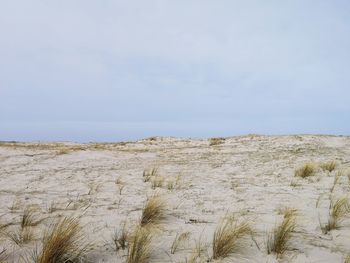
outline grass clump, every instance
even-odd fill
[[[320,166],[322,170],[326,171],[331,172],[335,170],[337,166],[337,162],[335,161],[330,161],[322,163],[321,162]]]
[[[68,218],[66,217],[51,225],[47,231],[44,235],[43,240],[43,245],[42,249],[40,253],[36,253],[35,263],[67,263],[80,262],[86,252],[86,246],[83,241],[83,236],[81,227],[77,218]]]
[[[345,197],[341,198],[336,200],[337,201],[331,200],[329,208],[329,218],[327,224],[322,227],[321,227],[323,232],[326,233],[334,229],[339,229],[341,223],[346,217],[350,215],[350,207],[349,200]]]
[[[227,258],[227,257],[231,256],[238,247],[239,243],[239,239],[251,233],[251,229],[248,222],[243,222],[238,224],[234,219],[230,218],[222,221],[222,222],[216,229],[214,233],[213,240],[213,256],[212,254],[213,259]]]
[[[304,165],[299,168],[295,171],[295,176],[304,178],[309,177],[315,175],[317,168],[317,166],[313,163],[305,163]]]
[[[190,235],[190,232],[184,232],[180,234],[177,233],[175,238],[172,244],[171,249],[171,254],[175,254],[175,253],[178,249],[181,244],[189,239]]]
[[[21,227],[19,228],[15,228],[17,229],[12,231],[6,232],[4,233],[7,238],[14,243],[19,246],[26,244],[32,241],[34,237],[32,229],[29,227],[21,228]]]
[[[153,177],[157,177],[158,175],[158,167],[154,167],[150,169],[145,169],[143,172],[143,174],[144,182],[148,182]]]
[[[128,245],[129,233],[127,230],[126,226],[126,222],[124,222],[121,229],[118,231],[117,229],[114,233],[113,238],[113,243],[114,241],[116,251],[118,251],[120,249],[124,250],[125,249],[126,249]]]
[[[138,227],[135,231],[131,237],[127,255],[127,263],[148,263],[151,257],[152,252],[153,250],[151,244],[153,236],[152,229],[153,228],[145,227]]]
[[[289,242],[296,227],[296,215],[295,210],[291,209],[287,209],[284,214],[284,217],[282,222],[278,225],[268,234],[267,245],[267,252],[268,254],[275,253],[278,255],[282,255],[288,248],[288,242]]]
[[[146,203],[142,211],[142,217],[141,215],[140,225],[144,227],[145,226],[151,225],[155,226],[160,224],[165,220],[166,216],[165,212],[166,208],[166,204],[164,200],[159,196],[158,195],[154,195],[146,201]]]
[[[152,189],[156,189],[157,187],[159,188],[163,187],[164,181],[164,177],[158,176],[154,176],[156,177],[153,177],[151,181]]]

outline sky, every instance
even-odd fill
[[[80,0],[38,1],[0,0],[0,140],[37,141],[75,141],[79,142],[135,140],[151,136],[168,136],[200,138],[249,134],[298,134],[302,133],[350,135],[350,0],[268,0],[264,1],[258,0],[149,0],[145,1],[119,0]]]

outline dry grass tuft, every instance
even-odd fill
[[[183,242],[188,241],[190,236],[190,232],[184,232],[180,234],[176,234],[176,236],[172,244],[171,249],[171,254],[175,254],[175,253],[179,247]]]
[[[160,176],[156,176],[151,179],[151,183],[152,189],[156,189],[157,187],[159,188],[163,187],[164,181],[164,177]]]
[[[164,221],[166,217],[165,212],[166,208],[166,204],[164,200],[159,196],[155,195],[150,198],[147,201],[143,209],[141,218],[140,223],[141,226],[146,226],[151,225],[155,226],[160,224]]]
[[[20,246],[24,244],[26,244],[32,241],[34,237],[33,232],[31,227],[27,227],[23,228],[15,228],[17,229],[12,231],[6,232],[4,232],[4,235],[11,241],[17,245]]]
[[[323,233],[327,233],[331,230],[340,228],[341,223],[346,217],[350,215],[350,205],[348,199],[345,197],[338,199],[335,201],[331,200],[329,208],[329,218],[327,224],[322,227],[321,226]]]
[[[238,247],[238,241],[243,237],[251,233],[252,232],[248,222],[243,222],[238,224],[233,218],[229,218],[222,221],[222,222],[217,228],[214,233],[213,242],[213,259],[227,258],[233,254]]]
[[[114,233],[113,238],[113,243],[114,241],[116,251],[118,251],[120,249],[124,250],[125,249],[126,249],[128,245],[129,233],[127,230],[126,226],[126,222],[124,222],[120,230],[116,230]]]
[[[138,227],[131,237],[127,255],[127,263],[145,263],[149,262],[153,250],[151,244],[153,236],[152,229],[153,228]]]
[[[344,260],[344,263],[350,263],[350,255],[347,255]]]
[[[288,243],[291,238],[294,231],[296,227],[296,214],[295,210],[291,209],[288,209],[284,214],[284,218],[281,224],[275,227],[271,233],[269,233],[267,241],[267,253],[269,254],[273,252],[279,255],[282,255],[288,248]]]
[[[78,219],[74,218],[63,218],[54,224],[53,223],[45,234],[43,238],[43,244],[42,251],[36,256],[35,263],[55,263],[80,262],[86,252],[86,245],[84,244],[81,226],[80,225]]]
[[[315,175],[317,168],[317,166],[313,163],[305,163],[302,167],[298,168],[295,172],[295,176],[304,178]]]
[[[322,169],[322,170],[331,172],[336,169],[337,165],[337,162],[335,161],[330,161],[322,163],[321,162],[320,166]]]
[[[21,221],[21,228],[36,226],[42,221],[40,220],[36,220],[36,211],[34,208],[28,207],[24,210]]]
[[[225,138],[219,137],[217,138],[210,138],[209,141],[209,145],[211,146],[223,144],[225,143]]]
[[[145,169],[143,172],[143,174],[144,182],[148,182],[153,177],[157,177],[158,175],[158,167],[156,167],[149,169]]]

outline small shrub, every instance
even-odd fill
[[[228,219],[225,219],[217,228],[214,233],[213,242],[213,259],[227,258],[232,255],[238,246],[239,239],[251,233],[251,229],[248,223],[244,222],[239,224],[232,218]]]
[[[296,226],[296,218],[294,210],[290,209],[292,210],[288,210],[284,213],[284,217],[282,223],[274,228],[272,232],[268,234],[267,245],[267,253],[269,254],[273,252],[277,254],[278,255],[282,255],[288,248],[288,243],[291,238]]]
[[[295,172],[295,176],[304,178],[315,175],[317,168],[315,164],[313,163],[307,163],[302,166],[303,167],[298,168]]]

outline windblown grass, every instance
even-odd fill
[[[348,198],[345,197],[338,199],[335,201],[332,199],[330,203],[329,210],[329,216],[327,224],[321,227],[323,232],[326,233],[334,229],[339,229],[343,220],[350,215],[350,206]]]
[[[40,223],[41,220],[37,219],[36,218],[35,209],[30,207],[27,207],[24,211],[22,216],[21,223],[21,228],[36,226]]]
[[[127,263],[148,263],[151,257],[151,256],[153,249],[151,245],[152,239],[153,237],[152,228],[148,227],[138,227],[132,235],[131,237],[127,255]]]
[[[82,230],[80,225],[78,219],[74,218],[64,218],[51,225],[48,230],[45,234],[43,238],[43,246],[41,252],[36,255],[35,263],[57,263],[80,262],[86,252],[86,245],[84,244]]]
[[[295,176],[304,178],[315,175],[317,168],[317,166],[313,163],[305,163],[304,165],[299,168],[295,171]]]
[[[268,235],[267,242],[267,253],[269,254],[273,252],[277,254],[277,255],[281,255],[289,248],[288,246],[288,242],[289,242],[296,227],[296,215],[295,210],[289,209],[291,210],[287,210],[284,214],[284,218],[281,224],[276,226]]]
[[[154,195],[146,201],[146,203],[143,209],[141,218],[140,223],[141,226],[146,226],[151,225],[155,226],[161,224],[166,218],[166,213],[165,215],[166,208],[166,204],[164,200],[159,196],[158,195]]]
[[[230,257],[235,251],[238,247],[240,239],[245,236],[251,233],[251,229],[248,222],[237,223],[234,219],[225,219],[217,228],[214,233],[213,242],[213,256],[212,254],[213,259],[217,259]]]

